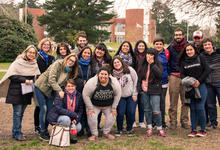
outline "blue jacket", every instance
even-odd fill
[[[58,93],[55,99],[54,105],[47,115],[47,119],[50,124],[54,123],[52,122],[57,122],[58,117],[61,115],[66,115],[70,117],[72,121],[73,120],[76,120],[78,124],[78,122],[80,122],[82,116],[83,110],[83,102],[81,94],[78,91],[76,94],[75,111],[73,112],[67,109],[67,97],[66,92],[63,99],[60,98]]]
[[[163,49],[163,50],[160,54],[159,52],[158,59],[162,64],[163,66],[163,71],[161,83],[164,84],[168,83],[168,62],[167,57],[165,51],[165,49]]]

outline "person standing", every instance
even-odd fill
[[[162,83],[162,90],[160,102],[160,107],[162,119],[162,126],[163,128],[167,128],[167,126],[165,120],[165,116],[166,108],[165,110],[166,102],[166,96],[168,85],[168,69],[169,55],[169,51],[166,49],[164,49],[164,39],[160,37],[159,37],[155,39],[154,38],[153,45],[156,50],[157,50],[158,54],[158,58],[161,63],[162,63],[163,67],[163,71],[161,83]]]
[[[204,49],[201,49],[200,45],[201,47],[202,38],[203,40],[203,35],[201,31],[197,30],[198,31],[194,31],[193,34],[193,44],[195,48],[196,48],[199,53],[203,52],[202,51],[200,51]]]
[[[220,50],[219,48],[215,48],[214,49],[212,40],[208,38],[207,38],[202,41],[202,46],[204,50],[201,55],[205,57],[206,62],[211,69],[211,72],[206,80],[206,82],[208,93],[207,99],[208,113],[210,121],[211,122],[210,127],[215,128],[213,129],[217,128],[218,124],[217,117],[216,96],[218,98],[218,102],[220,102]]]
[[[71,53],[75,53],[77,56],[79,54],[83,47],[87,46],[88,42],[87,37],[85,34],[80,34],[77,39],[77,44],[74,50],[71,51]]]
[[[185,97],[184,88],[181,82],[179,65],[178,64],[178,59],[180,54],[183,50],[187,43],[186,39],[184,37],[184,32],[181,28],[177,28],[174,32],[174,41],[168,46],[169,54],[170,54],[168,68],[169,66],[169,78],[168,76],[169,82],[169,87],[170,103],[169,112],[170,124],[170,128],[172,129],[176,129],[177,127],[177,119],[178,101],[180,95],[181,105],[181,115],[180,117],[181,127],[185,129],[188,129],[188,107],[184,105],[184,101]]]
[[[36,76],[40,75],[40,72],[37,63],[36,59],[37,57],[37,50],[35,46],[34,45],[30,45],[24,50],[22,54],[17,57],[15,61],[11,64],[7,72],[4,76],[0,82],[0,97],[5,97],[6,95],[6,103],[11,104],[12,104],[13,112],[13,118],[12,137],[18,141],[22,141],[26,140],[26,139],[21,131],[23,115],[25,110],[27,106],[31,104],[31,99],[33,96],[33,91],[27,92],[28,93],[23,93],[22,86],[29,86],[30,89],[32,89],[32,86],[36,77]]]
[[[55,60],[62,59],[66,58],[65,57],[71,53],[69,47],[67,43],[63,42],[62,42],[58,44],[56,52],[57,56],[56,56]]]
[[[187,44],[183,51],[180,55],[179,60],[180,69],[182,82],[185,88],[185,99],[189,99],[190,100],[189,104],[190,108],[190,115],[192,131],[188,135],[189,137],[193,137],[197,136],[201,137],[206,136],[206,120],[205,109],[205,105],[207,94],[207,90],[205,82],[205,80],[210,72],[211,71],[205,61],[204,57],[199,55],[196,49],[193,44]],[[198,133],[197,131],[197,124],[198,120],[201,128],[201,129]]]

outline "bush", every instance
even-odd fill
[[[38,42],[33,29],[30,25],[23,23],[17,20],[11,19],[5,16],[0,16],[0,62],[10,62],[14,60],[28,45],[32,44],[36,45]]]

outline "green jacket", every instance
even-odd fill
[[[62,66],[63,60],[57,60],[51,65],[50,66],[44,73],[40,75],[40,77],[36,80],[35,85],[40,91],[44,93],[45,96],[49,97],[51,95],[52,91],[56,91],[54,92],[58,93],[63,90],[62,89],[61,87],[65,85],[64,84],[69,78],[70,73],[65,73],[67,72],[62,71]]]

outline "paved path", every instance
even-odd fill
[[[0,69],[0,72],[7,72],[7,69]]]

